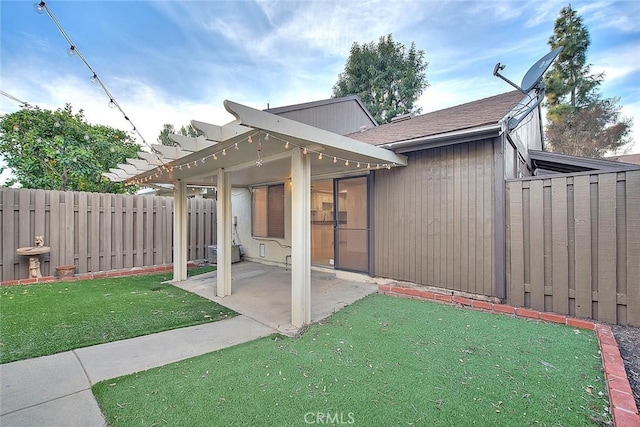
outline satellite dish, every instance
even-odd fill
[[[528,99],[525,104],[526,109],[521,108],[513,115],[507,115],[503,120],[507,125],[507,130],[510,131],[514,129],[542,102],[546,90],[545,85],[542,81],[543,75],[562,50],[562,45],[544,56],[531,66],[523,78],[521,85],[520,87],[499,73],[507,66],[497,63],[493,71],[493,75],[503,80],[527,96]],[[529,93],[534,90],[534,94]]]
[[[506,66],[498,62],[494,68],[493,75],[502,79],[526,95],[539,84],[543,76],[546,71],[562,50],[562,45],[544,56],[531,66],[523,78],[521,85],[520,87],[499,73],[506,67]]]
[[[522,91],[528,92],[536,86],[541,80],[545,72],[563,49],[564,47],[560,46],[538,60],[528,71],[523,78],[521,85]]]

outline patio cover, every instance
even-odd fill
[[[310,249],[310,193],[311,179],[353,173],[361,173],[365,170],[403,166],[407,164],[406,157],[385,149],[227,100],[223,105],[237,119],[223,126],[196,121],[190,123],[204,134],[195,138],[176,135],[170,135],[178,146],[170,147],[157,144],[152,145],[154,152],[139,152],[139,159],[127,159],[127,164],[120,164],[103,175],[111,180],[140,185],[173,184],[175,203],[174,226],[174,281],[186,280],[187,250],[187,187],[217,186],[217,295],[221,297],[231,294],[231,186],[249,187],[253,185],[289,181],[291,185],[292,325],[300,327],[310,322],[310,274],[311,270]]]

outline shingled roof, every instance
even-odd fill
[[[524,98],[523,94],[517,91],[513,91],[464,104],[444,109],[380,126],[348,135],[351,138],[375,145],[385,144],[394,142],[403,141],[451,132],[482,127],[489,125],[495,125]]]

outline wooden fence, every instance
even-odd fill
[[[640,326],[640,171],[612,173],[582,173],[569,176],[524,178],[507,182],[507,269],[508,302],[512,305],[625,325]]]
[[[76,264],[76,273],[82,273],[166,264],[173,263],[173,197],[142,196],[0,188],[0,282],[28,277],[28,260],[26,256],[17,256],[16,249],[20,247],[33,246],[35,236],[44,236],[45,246],[51,246],[50,254],[41,256],[41,270],[43,276],[54,275],[56,265]],[[207,246],[215,243],[215,202],[210,199],[189,199],[188,248],[187,260],[206,259]]]

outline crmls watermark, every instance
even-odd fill
[[[355,423],[355,418],[354,413],[350,412],[347,413],[343,412],[307,412],[304,416],[305,423],[311,425],[315,424],[320,425],[350,425]]]

